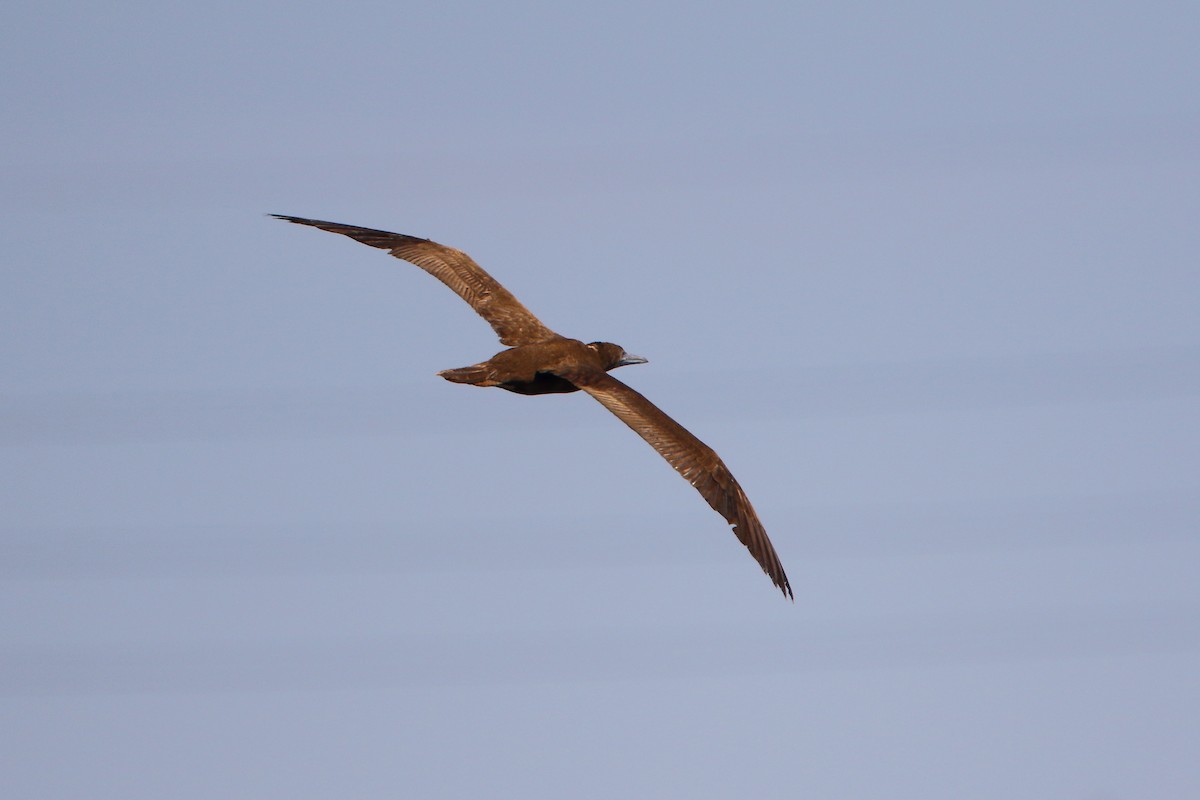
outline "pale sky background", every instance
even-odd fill
[[[7,798],[1042,798],[1200,798],[1200,12],[1190,3],[341,3],[93,3],[9,2],[0,34],[0,244],[0,796]],[[433,373],[491,357],[501,346],[464,303],[416,268],[343,238],[276,222],[266,212],[316,217],[430,237],[468,251],[550,326],[582,339],[611,339],[652,361],[618,373],[719,451],[750,494],[790,574],[797,602],[784,601],[722,522],[645,444],[585,395],[530,398],[448,384]]]

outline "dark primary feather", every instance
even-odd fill
[[[715,452],[641,394],[607,373],[592,371],[569,371],[562,375],[592,396],[642,437],[680,473],[732,527],[739,540],[745,545],[764,571],[786,596],[793,597],[792,590],[780,561],[760,521],[744,491]]]
[[[510,293],[465,253],[429,240],[390,232],[329,222],[282,215],[272,215],[276,218],[344,235],[370,246],[386,250],[396,257],[414,264],[431,274],[469,303],[474,310],[490,324],[503,344],[513,346],[544,341],[559,336],[543,324]]]

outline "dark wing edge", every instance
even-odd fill
[[[558,338],[557,334],[547,327],[498,282],[464,252],[426,239],[380,230],[285,215],[271,214],[275,218],[343,235],[370,246],[388,251],[395,257],[414,264],[432,275],[461,297],[483,318],[488,322],[504,345],[515,346]]]
[[[594,371],[567,371],[559,374],[593,397],[645,440],[681,475],[698,491],[708,504],[732,526],[735,534],[778,588],[789,598],[794,600],[794,595],[779,558],[745,492],[716,453],[637,391],[608,374]]]

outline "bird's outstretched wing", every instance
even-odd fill
[[[276,218],[344,235],[370,246],[386,250],[396,257],[414,264],[431,274],[468,302],[473,309],[490,324],[504,346],[515,346],[545,341],[559,337],[539,320],[499,283],[465,253],[429,240],[390,232],[324,221],[281,215],[272,215]]]
[[[720,458],[715,452],[638,392],[605,372],[575,369],[559,373],[597,400],[643,438],[678,471],[733,528],[734,532],[778,588],[788,597],[794,596],[778,556],[746,494]]]

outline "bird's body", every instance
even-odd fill
[[[378,230],[289,216],[273,215],[281,219],[345,235],[363,243],[389,251],[393,256],[413,263],[433,275],[462,297],[492,326],[506,349],[482,363],[437,373],[448,381],[505,390],[528,395],[586,391],[637,433],[667,460],[733,528],[735,533],[778,588],[791,598],[792,591],[777,555],[745,493],[715,452],[636,391],[607,373],[617,367],[647,362],[644,358],[627,354],[621,346],[606,342],[583,343],[550,330],[464,252],[424,239]]]
[[[485,362],[467,367],[439,372],[439,376],[453,382],[482,386],[493,386],[521,394],[529,395],[578,392],[581,387],[563,376],[567,371],[606,372],[619,366],[646,362],[643,358],[627,355],[619,346],[601,342],[586,344],[578,340],[557,337],[547,341],[522,345],[504,350]]]

